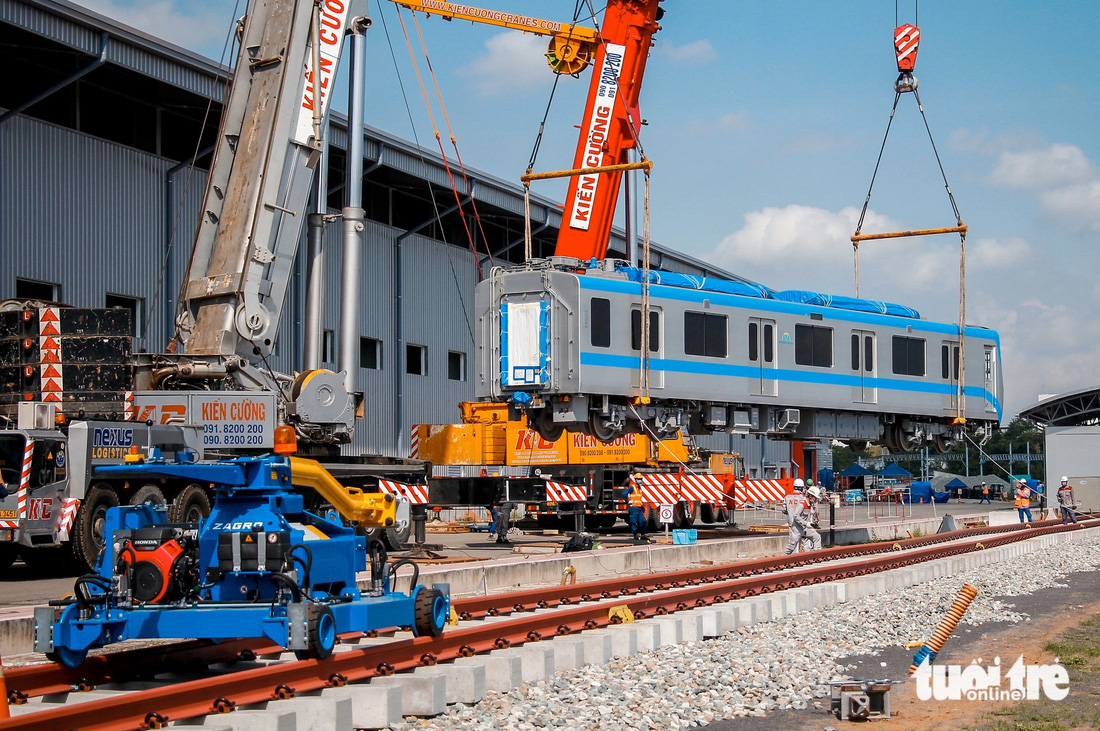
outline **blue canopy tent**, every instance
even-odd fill
[[[880,477],[903,478],[912,478],[913,474],[901,467],[896,463],[892,463],[875,474]]]
[[[857,491],[861,494],[868,485],[867,478],[873,476],[872,472],[858,463],[855,463],[836,475],[838,478],[845,478],[843,484],[846,490],[852,490]]]

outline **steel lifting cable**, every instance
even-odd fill
[[[469,194],[475,221],[482,240],[485,246],[490,266],[494,265],[492,253],[489,249],[488,242],[468,177],[449,118],[434,69],[424,40],[416,13],[411,11],[424,56],[435,89],[442,113],[444,117],[451,143],[454,150],[464,184]]]
[[[960,278],[959,323],[960,371],[956,387],[957,406],[955,424],[965,424],[965,385],[966,381],[965,336],[966,323],[965,314],[965,242],[968,229],[961,217],[917,90],[918,80],[911,74],[915,64],[920,29],[911,25],[902,25],[895,28],[895,47],[897,55],[899,75],[895,83],[895,98],[866,197],[851,241],[853,246],[855,289],[856,298],[860,296],[859,287],[859,245],[861,241],[951,233],[958,233],[960,237]],[[912,92],[923,122],[957,223],[955,227],[915,230],[865,235],[861,233],[874,185],[899,101],[902,93]]]
[[[462,203],[436,122],[415,55],[402,14],[399,8],[397,14],[426,107],[433,129],[433,133],[436,139],[451,188],[455,198],[458,213],[467,236],[477,269],[479,281],[484,279],[483,271],[476,250],[475,244],[465,216],[462,212]],[[472,192],[467,188],[471,200],[473,200]]]
[[[420,143],[416,125],[412,113],[400,68],[396,56],[392,39],[389,33],[385,14],[381,4],[382,0],[376,0],[378,11],[378,16],[381,20],[401,94],[410,126],[410,130],[416,145],[416,152],[422,165],[427,167],[428,163],[424,155],[424,148]],[[457,273],[449,249],[447,257],[459,298],[471,343],[475,341],[470,318],[465,301],[462,296]],[[447,235],[443,228],[439,206],[434,189],[429,181],[427,190],[435,217],[440,227],[440,239],[445,243],[449,243]]]

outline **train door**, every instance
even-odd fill
[[[665,384],[665,370],[659,365],[664,356],[663,344],[662,307],[649,306],[649,387],[654,388],[663,388]],[[642,347],[642,315],[640,306],[634,306],[631,310],[631,351],[640,355]],[[641,388],[641,367],[633,372],[632,385],[636,388]]]
[[[996,402],[999,397],[997,386],[997,351],[995,346],[989,345],[984,346],[984,365],[985,409],[987,413],[997,413]]]
[[[776,329],[774,320],[759,318],[750,318],[748,325],[748,359],[751,367],[756,364],[759,368],[757,377],[750,377],[749,391],[750,395],[763,396],[777,396],[778,390],[776,347]]]
[[[944,408],[950,412],[957,412],[959,404],[960,352],[959,341],[944,341],[941,347],[941,376],[947,383],[950,391],[944,400]]]
[[[852,398],[854,402],[872,404],[877,403],[877,392],[876,377],[877,373],[876,352],[876,335],[873,331],[853,330],[851,336],[851,366],[856,379],[852,389]]]

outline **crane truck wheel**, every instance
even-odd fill
[[[374,540],[381,540],[388,550],[404,550],[407,542],[411,534],[411,524],[408,522],[403,522],[392,526],[371,528],[360,531],[362,535],[365,535],[369,541]]]
[[[171,523],[196,523],[203,518],[208,517],[211,511],[211,502],[204,488],[197,484],[190,484],[181,490],[169,507],[167,520]]]
[[[120,506],[118,496],[110,486],[100,484],[90,487],[81,504],[74,523],[75,533],[72,543],[73,555],[79,565],[90,570],[94,569],[98,557],[104,546],[105,538],[105,520],[108,509]]]
[[[19,549],[17,545],[9,543],[0,544],[0,573],[5,572],[11,565],[19,555]]]
[[[700,521],[704,524],[712,524],[716,522],[718,510],[712,505],[708,504],[700,505]]]
[[[441,636],[447,619],[447,602],[442,592],[435,588],[421,587],[414,598],[414,628],[416,636],[426,636],[437,637]]]
[[[167,502],[163,492],[157,485],[147,484],[142,486],[134,492],[130,499],[129,504],[135,506],[144,504],[157,505],[163,505]]]

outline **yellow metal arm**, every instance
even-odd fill
[[[293,485],[313,488],[346,519],[368,527],[384,527],[393,525],[395,521],[396,504],[392,495],[381,493],[366,493],[359,489],[342,485],[322,466],[314,460],[295,457],[290,458]]]
[[[594,56],[599,36],[594,29],[586,27],[535,18],[518,14],[480,8],[463,4],[457,4],[436,0],[390,0],[396,4],[412,10],[437,15],[449,20],[454,18],[512,29],[552,38],[547,55],[548,63],[556,73],[577,74],[588,66]]]

